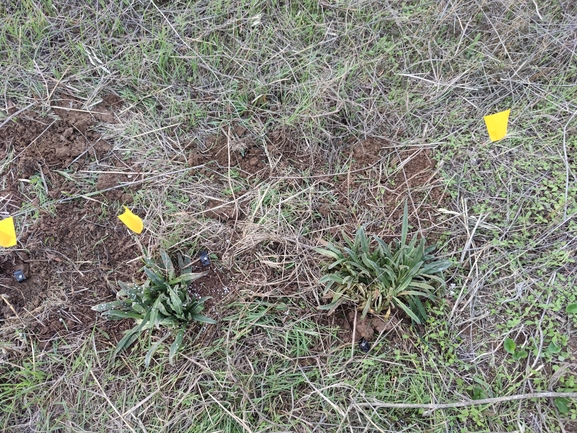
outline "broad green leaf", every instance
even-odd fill
[[[344,302],[345,302],[345,299],[341,298],[339,298],[328,304],[321,305],[317,308],[320,310],[328,310],[331,312],[335,310]]]
[[[160,303],[160,299],[158,297],[157,299],[151,308],[149,312],[148,318],[149,324],[147,324],[143,325],[143,329],[149,329],[156,326],[159,321],[159,313],[158,304]]]
[[[180,321],[173,317],[168,317],[162,319],[159,324],[164,327],[171,328],[173,328],[177,326],[180,322]]]
[[[507,352],[512,355],[514,354],[516,349],[516,345],[514,341],[510,338],[507,337],[504,342],[504,348],[506,351]]]
[[[162,250],[160,250],[160,254],[163,268],[168,278],[166,279],[171,280],[175,275],[175,270],[172,261],[166,251]]]
[[[431,294],[434,292],[434,288],[430,285],[425,283],[423,283],[416,281],[412,281],[408,287],[410,290],[415,289],[422,289],[423,293],[424,293],[423,296],[425,296],[429,295],[434,297],[435,296]]]
[[[141,330],[139,325],[127,331],[126,334],[119,342],[113,353],[113,357],[115,357],[122,351],[129,347],[135,342],[139,335]]]
[[[562,415],[565,415],[569,413],[569,408],[568,406],[570,402],[570,400],[566,398],[555,398],[554,403],[557,408]]]
[[[431,272],[434,273],[438,273],[443,271],[449,268],[452,264],[450,261],[444,260],[440,260],[442,261],[438,261],[426,264],[423,268],[422,272],[427,274]]]
[[[92,310],[98,312],[102,312],[120,307],[124,304],[122,301],[111,301],[113,302],[108,302],[96,305],[96,306],[91,307]]]
[[[131,306],[132,309],[141,315],[143,315],[146,313],[146,309],[141,305],[138,303],[133,303]]]
[[[156,352],[161,345],[170,335],[170,333],[168,333],[161,338],[149,348],[145,357],[145,367],[149,367],[153,354]]]
[[[524,349],[522,349],[517,351],[513,354],[513,358],[516,360],[520,360],[525,358],[528,356],[528,352]]]
[[[437,299],[436,298],[435,296],[425,292],[419,291],[409,290],[405,291],[397,294],[398,297],[404,296],[413,297],[421,297],[429,299],[433,301]]]
[[[201,304],[197,302],[195,302],[193,308],[190,308],[188,309],[189,311],[192,315],[193,316],[200,313],[204,308],[203,304]]]
[[[173,310],[179,315],[182,315],[183,310],[182,307],[182,301],[178,295],[175,289],[169,287],[168,292],[170,299],[170,305]]]
[[[152,269],[145,267],[144,270],[145,273],[152,283],[156,286],[162,287],[166,287],[166,282],[155,273]]]
[[[568,305],[567,304],[566,311],[569,314],[577,314],[577,303],[572,303]]]
[[[143,317],[142,315],[134,312],[128,312],[117,310],[110,310],[105,313],[105,316],[114,319],[118,320],[123,319],[142,319]]]
[[[365,253],[361,254],[361,258],[364,264],[369,268],[374,271],[374,273],[378,275],[379,274],[381,273],[381,269],[377,264],[377,263],[371,260]]]
[[[548,345],[547,349],[547,353],[550,354],[550,355],[559,353],[561,350],[561,348],[556,345],[556,344],[552,342]]]
[[[401,245],[405,245],[406,243],[408,232],[408,204],[407,200],[405,200],[403,217],[402,222],[401,244]]]
[[[327,269],[333,269],[338,267],[346,263],[349,260],[346,258],[343,258],[339,259],[329,265],[328,265]]]
[[[121,289],[121,291],[127,292],[134,287],[118,280],[118,284]]]
[[[339,284],[344,284],[343,278],[335,274],[327,274],[322,277],[319,280],[320,283],[333,282]]]
[[[365,233],[364,228],[362,225],[357,231],[355,239],[355,245],[359,248],[362,253],[368,253],[369,247],[369,240]]]
[[[316,252],[326,256],[334,258],[336,260],[342,258],[342,254],[339,253],[329,249],[319,248],[318,248],[314,250],[316,251]]]
[[[368,313],[371,307],[372,300],[373,296],[372,292],[370,291],[367,296],[365,301],[365,304],[362,311],[361,318],[364,319]]]
[[[169,362],[172,366],[173,365],[174,359],[175,356],[178,351],[182,345],[184,334],[185,336],[185,329],[180,329],[177,333],[173,342],[170,348],[169,355]]]
[[[392,302],[394,306],[399,307],[417,324],[421,324],[421,320],[413,313],[413,311],[398,298],[396,297],[392,297]]]
[[[168,282],[168,286],[174,286],[181,283],[186,282],[191,282],[200,278],[206,275],[206,271],[201,273],[187,273],[180,276],[172,279]]]
[[[171,314],[170,310],[169,312],[166,305],[165,304],[168,300],[167,301],[166,297],[162,297],[166,299],[164,299],[160,300],[162,301],[158,303],[158,309],[159,313],[166,317],[171,315]]]
[[[398,277],[393,270],[388,267],[385,267],[381,268],[381,274],[380,274],[376,277],[381,280],[383,283],[390,282],[391,285],[394,285],[396,282]]]
[[[423,304],[419,298],[414,296],[408,296],[409,305],[411,309],[419,319],[423,322],[427,320],[428,316],[426,312]]]
[[[217,322],[213,319],[205,316],[203,315],[197,314],[193,316],[194,320],[200,322],[210,324],[217,324]]]
[[[379,237],[375,237],[376,240],[379,247],[380,252],[383,257],[387,258],[391,258],[392,255],[390,247],[380,238]]]

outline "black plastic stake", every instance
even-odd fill
[[[209,257],[206,251],[201,251],[199,254],[200,261],[202,266],[207,266],[211,264]]]
[[[364,337],[362,337],[359,341],[359,347],[362,352],[367,353],[369,352],[371,347],[370,343],[366,341]]]
[[[26,280],[26,277],[23,271],[21,270],[16,270],[13,275],[17,282],[22,282]]]

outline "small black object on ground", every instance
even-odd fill
[[[371,347],[370,343],[366,341],[364,337],[361,337],[360,341],[359,339],[359,347],[362,352],[367,353],[370,351]]]
[[[21,270],[16,270],[13,275],[17,282],[22,282],[26,280],[26,277],[23,271]]]
[[[200,261],[202,266],[207,266],[211,263],[208,255],[206,251],[201,251],[199,254]]]

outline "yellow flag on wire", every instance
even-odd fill
[[[0,246],[5,247],[11,247],[17,244],[16,234],[13,220],[12,216],[7,218],[0,221]]]
[[[505,137],[507,133],[508,119],[509,119],[510,109],[494,114],[486,116],[484,118],[489,135],[492,142],[497,141]]]
[[[117,217],[132,231],[139,234],[143,231],[143,222],[141,218],[134,214],[125,206],[124,205],[125,212]]]

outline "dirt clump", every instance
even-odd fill
[[[195,146],[190,152],[188,161],[189,165],[194,166],[204,164],[219,171],[223,169],[235,168],[240,176],[248,179],[255,178],[262,180],[268,176],[268,164],[266,154],[263,148],[255,143],[255,141],[247,129],[239,125],[235,127],[225,135],[224,133],[207,137],[203,145],[204,150]]]

